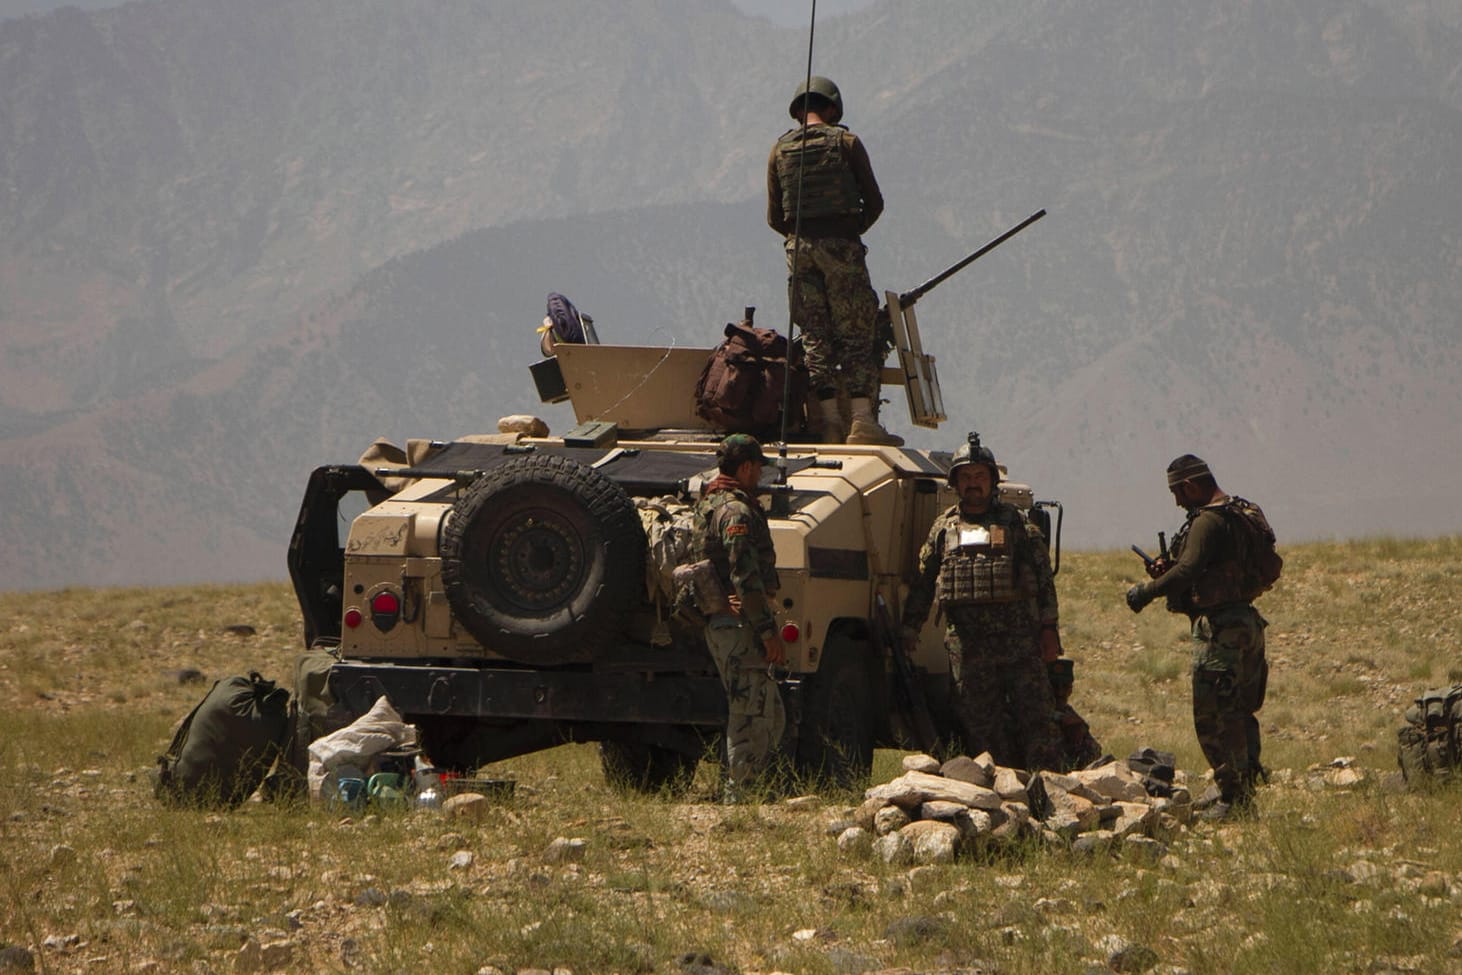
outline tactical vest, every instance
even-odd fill
[[[937,582],[938,599],[945,608],[1014,602],[1034,596],[1034,580],[1025,579],[1018,564],[1019,551],[1027,536],[1019,523],[1008,525],[971,526],[954,519],[943,528],[943,552]]]
[[[1219,503],[1198,509],[1191,513],[1172,541],[1171,556],[1175,561],[1181,558],[1192,524],[1205,511],[1218,512],[1225,526],[1223,546],[1193,585],[1187,600],[1188,605],[1200,611],[1231,602],[1250,602],[1269,588],[1278,577],[1282,562],[1274,548],[1274,535],[1258,505],[1236,496],[1229,496]]]
[[[863,213],[862,197],[853,172],[845,156],[843,138],[846,131],[842,126],[826,125],[807,126],[805,139],[800,128],[785,133],[778,141],[776,167],[782,193],[782,210],[789,217],[798,212],[800,179],[800,211],[803,219],[833,218],[859,216]]]

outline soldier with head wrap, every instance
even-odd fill
[[[1174,459],[1167,468],[1167,483],[1176,504],[1188,513],[1184,524],[1174,538],[1170,560],[1154,560],[1148,570],[1153,579],[1130,587],[1125,600],[1135,613],[1158,597],[1165,597],[1169,611],[1189,616],[1194,649],[1192,676],[1194,722],[1198,741],[1213,771],[1217,794],[1203,815],[1216,820],[1251,812],[1256,783],[1261,776],[1259,724],[1255,715],[1263,703],[1268,679],[1264,633],[1267,623],[1251,602],[1277,578],[1279,560],[1273,549],[1274,536],[1259,506],[1221,491],[1206,462],[1190,453]]]
[[[810,386],[818,402],[826,442],[902,445],[902,439],[884,430],[875,414],[882,358],[876,332],[879,303],[869,278],[861,237],[878,219],[885,205],[862,141],[839,123],[844,111],[840,90],[831,80],[817,75],[797,89],[788,111],[800,124],[777,139],[767,165],[768,225],[785,237],[791,322],[802,329]],[[845,431],[838,404],[840,387],[850,401],[851,423]]]
[[[1016,507],[997,499],[1000,471],[990,450],[973,434],[955,453],[948,477],[961,501],[936,518],[919,556],[918,574],[905,597],[902,623],[906,648],[912,649],[937,597],[946,622],[945,642],[958,695],[957,708],[965,751],[972,756],[988,750],[1001,765],[1029,769],[1058,769],[1063,765],[1061,732],[1056,722],[1057,708],[1046,664],[1061,656],[1055,581],[1042,533]]]

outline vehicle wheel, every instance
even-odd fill
[[[872,660],[868,645],[862,641],[834,634],[827,640],[820,669],[808,679],[797,749],[797,768],[801,775],[829,782],[840,788],[852,788],[865,784],[872,767],[875,725]]]
[[[606,782],[617,791],[653,794],[665,791],[673,795],[682,793],[690,786],[699,760],[673,749],[639,742],[611,741],[600,742],[601,762]]]
[[[467,489],[446,520],[441,539],[442,576],[449,605],[465,629],[483,645],[513,660],[541,665],[588,662],[619,637],[623,614],[643,600],[646,539],[634,504],[619,486],[595,470],[554,455],[534,455],[511,460],[487,472]]]

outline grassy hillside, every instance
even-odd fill
[[[286,585],[0,594],[0,785],[0,945],[26,946],[44,972],[253,970],[471,973],[564,967],[576,972],[918,972],[1083,973],[1103,970],[1118,937],[1154,951],[1159,973],[1448,972],[1462,965],[1462,850],[1455,787],[1416,795],[1396,789],[1394,735],[1407,702],[1424,687],[1462,680],[1462,537],[1423,542],[1376,541],[1286,548],[1286,578],[1265,599],[1272,678],[1262,718],[1266,762],[1275,772],[1256,821],[1216,827],[1201,823],[1176,836],[1159,865],[1033,849],[1023,856],[911,869],[840,857],[824,825],[859,796],[827,794],[809,808],[785,804],[728,808],[707,803],[715,772],[705,765],[689,802],[619,797],[602,784],[593,747],[571,746],[491,768],[519,780],[518,794],[470,826],[430,813],[358,817],[256,804],[223,816],[164,810],[152,800],[146,771],[176,722],[208,686],[179,680],[183,667],[213,678],[254,669],[288,683],[300,627]],[[1060,576],[1067,652],[1078,661],[1076,703],[1108,750],[1120,757],[1145,744],[1173,751],[1196,785],[1204,768],[1189,725],[1185,625],[1154,606],[1135,618],[1120,599],[1140,565],[1126,553],[1067,553]],[[544,854],[556,836],[587,840],[582,861],[556,862]],[[1362,781],[1346,786],[1324,765],[1350,757]],[[892,777],[900,755],[880,751],[874,776]],[[261,959],[241,948],[248,940],[270,946]]]

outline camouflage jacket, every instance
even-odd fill
[[[996,500],[984,514],[975,516],[965,514],[956,504],[936,518],[919,555],[917,573],[904,599],[903,624],[906,630],[919,631],[927,619],[939,589],[940,573],[946,562],[946,540],[952,529],[963,527],[1003,528],[1010,538],[1017,582],[1022,592],[1029,593],[1028,603],[1040,625],[1056,625],[1059,619],[1058,604],[1053,574],[1043,534],[1012,505]]]
[[[726,592],[740,597],[742,618],[760,634],[775,631],[776,623],[770,601],[779,588],[774,549],[765,513],[755,499],[727,477],[718,477],[709,484],[696,506],[697,521],[694,545],[695,558],[711,560]]]

